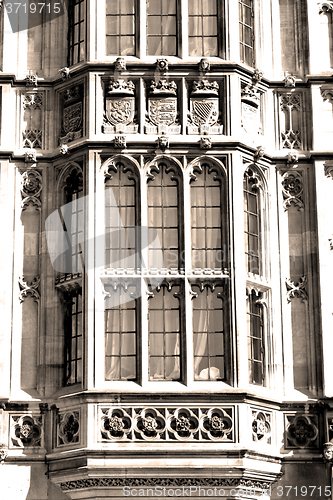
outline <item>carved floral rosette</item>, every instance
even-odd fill
[[[226,441],[233,442],[235,438],[234,433],[234,413],[232,408],[188,408],[184,407],[178,408],[151,408],[128,408],[115,407],[111,408],[100,408],[100,434],[102,441],[189,441]]]
[[[11,446],[14,447],[24,448],[27,447],[41,447],[42,433],[42,415],[35,416],[28,414],[23,415],[11,415],[10,419],[11,423],[11,427],[10,431],[11,437]]]
[[[138,125],[134,123],[135,111],[135,85],[131,80],[117,79],[109,80],[105,87],[105,105],[103,123],[102,129],[104,133],[138,133]]]
[[[62,119],[62,127],[60,141],[60,145],[65,144],[83,136],[83,85],[77,85],[67,89],[64,93],[64,103]]]
[[[178,123],[178,111],[177,86],[175,82],[164,79],[161,79],[157,81],[152,81],[149,89],[149,93],[147,105],[148,109],[145,126],[145,132],[148,134],[169,134],[173,135],[181,133],[181,127]]]
[[[80,437],[80,414],[78,410],[72,411],[62,414],[58,414],[57,437],[57,446],[68,445],[72,444],[79,443]]]
[[[216,135],[222,133],[223,127],[218,123],[219,113],[219,84],[215,81],[209,81],[204,79],[202,80],[193,82],[190,98],[190,110],[188,120],[188,134],[211,134]]]

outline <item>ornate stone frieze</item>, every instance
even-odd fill
[[[307,280],[306,276],[304,276],[300,278],[299,282],[295,283],[289,278],[286,279],[287,295],[287,302],[290,303],[292,299],[296,298],[300,298],[303,302],[307,301],[308,297],[307,292],[305,287],[306,285]]]
[[[161,58],[156,60],[156,66],[157,70],[161,72],[165,72],[168,71],[169,67],[168,64],[168,60],[165,58]]]
[[[256,442],[265,442],[269,444],[271,443],[271,414],[267,412],[252,410],[252,440]]]
[[[135,441],[139,440],[150,441],[162,440],[167,441],[177,440],[182,441],[194,440],[211,441],[234,441],[234,417],[233,408],[143,408],[102,408],[100,423],[101,439],[113,441]]]
[[[138,125],[134,123],[135,111],[135,86],[132,81],[119,78],[117,79],[110,79],[106,86],[105,97],[105,106],[103,122],[103,133],[137,133],[138,129]]]
[[[319,8],[319,14],[326,13],[333,11],[333,2],[332,0],[328,0],[324,2],[319,2],[318,6]]]
[[[203,73],[210,71],[210,63],[209,59],[203,58],[202,58],[199,63],[199,71]]]
[[[285,415],[285,448],[318,448],[318,417],[315,415]]]
[[[63,101],[62,124],[61,136],[59,140],[60,141],[60,145],[65,144],[83,136],[83,85],[76,85],[66,90],[63,94]]]
[[[188,117],[188,124],[187,128],[189,134],[221,134],[224,128],[218,123],[219,113],[219,84],[215,81],[210,81],[202,78],[201,80],[193,82],[190,98],[190,109]]]
[[[21,195],[22,198],[21,205],[22,210],[24,210],[31,204],[37,208],[37,210],[41,210],[41,204],[40,197],[42,189],[42,175],[34,168],[30,168],[22,174]]]
[[[57,435],[57,446],[70,445],[70,444],[79,443],[80,439],[80,414],[79,410],[75,410],[64,414],[58,414]]]
[[[210,137],[208,136],[202,136],[200,139],[200,149],[206,149],[204,150],[211,149],[212,145],[212,141]]]
[[[148,109],[145,126],[145,132],[148,134],[179,134],[181,130],[181,127],[178,122],[178,111],[177,86],[175,82],[164,79],[160,79],[151,82],[149,89],[148,104],[147,102]]]
[[[286,93],[280,95],[280,108],[283,118],[281,115],[281,122],[285,123],[283,126],[284,130],[281,130],[281,147],[289,149],[302,149],[301,136],[301,131],[297,129],[299,122],[300,114],[302,110],[301,101],[301,94],[294,92]],[[294,126],[296,121],[297,125]]]
[[[303,192],[303,179],[301,173],[297,172],[295,171],[288,171],[283,174],[282,181],[282,189],[284,201],[283,204],[285,211],[293,204],[295,205],[299,211],[304,211],[304,203],[302,198]]]
[[[126,62],[124,58],[120,57],[118,57],[115,62],[115,71],[126,71],[127,67],[126,66]]]
[[[70,69],[68,67],[64,67],[59,70],[60,75],[63,80],[69,79],[70,77]]]
[[[11,415],[10,419],[11,423],[11,446],[14,447],[24,448],[27,447],[41,447],[42,429],[42,418],[40,415],[36,416],[25,414],[27,415]]]
[[[242,478],[212,478],[214,477],[204,478],[195,477],[187,478],[183,477],[179,478],[166,478],[160,477],[146,478],[133,478],[129,477],[123,478],[100,477],[98,478],[93,478],[81,479],[60,483],[60,488],[64,491],[77,490],[86,488],[107,487],[151,487],[157,486],[164,487],[188,487],[193,486],[200,487],[234,487],[256,489],[263,492],[269,489],[271,483],[266,481],[259,481]]]
[[[26,282],[24,276],[22,276],[19,280],[19,285],[20,289],[19,298],[21,304],[29,294],[30,295],[31,295],[37,303],[39,302],[40,298],[40,294],[38,288],[40,284],[40,278],[38,275],[30,284]]]

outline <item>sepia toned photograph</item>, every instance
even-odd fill
[[[333,303],[331,293],[333,278],[333,0],[131,0],[0,0],[0,208],[1,212],[0,283],[0,500],[104,500],[189,498],[231,500],[333,500]]]

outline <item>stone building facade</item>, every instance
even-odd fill
[[[185,496],[233,498],[332,498],[333,422],[332,306],[333,212],[333,1],[306,0],[82,0],[16,4],[3,1],[0,16],[0,83],[1,101],[0,146],[2,229],[1,259],[0,398],[0,495],[2,499],[47,500]]]

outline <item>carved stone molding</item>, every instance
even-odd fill
[[[319,9],[319,14],[326,13],[333,11],[333,2],[332,0],[328,0],[324,2],[320,2],[318,5]]]
[[[35,302],[39,303],[40,298],[40,294],[38,288],[40,284],[40,278],[38,275],[30,284],[26,282],[24,276],[22,276],[19,280],[19,284],[20,290],[19,297],[20,303],[24,302],[25,298],[29,295],[31,295]]]
[[[126,62],[124,58],[120,57],[118,57],[115,62],[115,70],[118,71],[126,71],[127,67],[126,66]]]
[[[306,276],[304,276],[300,278],[299,282],[295,283],[291,281],[291,278],[286,278],[287,296],[287,302],[290,303],[292,299],[297,298],[299,298],[304,302],[308,300],[308,295],[305,287],[307,280]]]
[[[181,441],[197,440],[206,441],[234,441],[234,414],[232,408],[186,408],[181,408],[105,408],[101,408],[100,430],[102,440],[119,441],[155,441],[159,440],[166,441],[176,440]]]
[[[324,168],[325,176],[329,178],[333,179],[333,160],[329,160],[324,163]]]
[[[285,415],[285,429],[286,427],[285,436],[285,448],[318,448],[318,419],[316,415]]]
[[[11,415],[10,419],[11,423],[11,445],[14,447],[24,448],[25,447],[41,447],[42,427],[42,416],[36,416],[25,414],[27,415]]]
[[[169,67],[168,66],[168,60],[165,58],[161,58],[156,60],[156,66],[157,70],[161,72],[165,72],[168,71]]]
[[[287,210],[293,203],[295,207],[296,206],[299,211],[303,211],[305,206],[302,199],[303,189],[303,179],[301,173],[294,171],[288,171],[283,174],[282,181],[282,189],[284,201],[283,204],[284,209]]]
[[[29,168],[22,176],[21,195],[22,198],[21,205],[22,210],[24,210],[31,204],[36,207],[37,211],[41,209],[41,205],[40,196],[42,189],[42,176],[37,170],[33,168]]]
[[[58,414],[57,439],[57,446],[69,445],[70,444],[79,443],[80,439],[80,414],[78,410],[77,411],[73,411],[63,414]]]
[[[117,488],[126,486],[131,487],[152,487],[156,486],[165,487],[188,487],[192,486],[197,487],[237,487],[242,488],[257,489],[263,492],[269,489],[271,483],[266,481],[260,481],[243,478],[216,478],[212,477],[206,478],[193,477],[169,478],[158,477],[148,478],[133,478],[129,477],[123,478],[119,477],[115,478],[109,477],[100,477],[98,478],[90,478],[64,482],[59,485],[62,491],[66,491],[77,490],[86,488],[107,487],[115,487]]]
[[[70,78],[70,69],[67,67],[63,67],[65,68],[61,68],[59,71],[60,74],[62,79],[65,80]]]
[[[210,61],[208,59],[204,58],[202,58],[199,63],[199,71],[204,73],[210,71]]]

